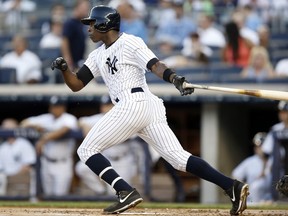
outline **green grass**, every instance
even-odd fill
[[[34,208],[32,207],[39,208],[103,208],[112,203],[110,202],[96,202],[76,201],[72,202],[62,201],[55,201],[51,202],[47,201],[33,203],[25,201],[0,201],[0,207],[23,207],[30,208],[28,207]],[[211,204],[185,203],[170,203],[164,202],[166,203],[152,202],[144,202],[138,206],[141,208],[179,208],[202,209],[230,209],[232,205],[228,204]],[[249,207],[251,209],[257,209],[284,210],[288,210],[288,206],[286,202],[282,204],[257,206]]]

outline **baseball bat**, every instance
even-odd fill
[[[201,85],[184,82],[183,85],[184,88],[193,88],[200,89],[217,91],[230,93],[235,94],[239,94],[257,97],[266,99],[279,100],[283,100],[288,101],[288,92],[282,91],[270,90],[266,90],[258,89],[260,90],[254,89],[249,90],[247,89],[240,89],[227,87],[223,87],[211,86]]]

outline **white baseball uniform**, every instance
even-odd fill
[[[77,151],[81,160],[85,162],[93,155],[101,152],[108,148],[124,141],[136,134],[138,135],[149,144],[153,146],[157,152],[175,168],[186,172],[186,167],[187,161],[191,154],[183,149],[177,138],[167,124],[166,113],[162,100],[150,92],[145,77],[145,72],[147,69],[147,63],[156,57],[154,54],[141,39],[135,36],[122,33],[118,39],[110,46],[106,48],[104,44],[92,52],[90,54],[84,64],[89,68],[94,77],[101,76],[107,85],[111,99],[115,106],[102,118],[96,123],[87,135]]]
[[[137,145],[137,141],[134,139],[130,139],[125,142],[107,149],[101,153],[111,162],[113,167],[122,177],[126,182],[130,183],[132,182],[132,178],[136,175],[137,167],[133,153],[133,146]],[[105,182],[100,180],[95,174],[94,172],[90,170],[88,166],[86,166],[82,161],[78,161],[75,167],[75,172],[88,187],[92,190],[99,194],[106,193],[115,195],[115,191],[110,188]],[[99,114],[88,116],[80,117],[78,121],[82,124],[88,125],[92,127],[104,116],[104,113],[99,113]],[[129,169],[126,168],[129,167]]]
[[[50,141],[45,144],[41,157],[41,170],[42,184],[45,195],[66,195],[69,191],[71,184],[73,176],[73,158],[75,147],[76,142],[74,138],[64,138],[61,139]],[[77,123],[77,118],[69,113],[63,113],[60,117],[56,118],[50,113],[46,113],[38,116],[30,117],[27,120],[29,124],[41,126],[43,128],[47,131],[55,131],[65,127],[75,130],[78,128]]]
[[[17,137],[12,144],[5,141],[0,145],[0,195],[5,195],[6,193],[7,180],[7,176],[12,176],[18,174],[23,167],[24,166],[28,165],[32,165],[36,163],[36,152],[31,142],[26,139],[19,137]]]
[[[247,204],[256,204],[263,201],[272,199],[271,191],[270,190],[272,182],[271,165],[271,161],[270,159],[265,169],[265,176],[260,176],[262,172],[264,164],[263,159],[261,159],[259,155],[255,154],[255,155],[249,157],[244,160],[233,170],[232,174],[233,178],[235,178],[242,181],[246,181],[249,185],[250,194],[248,198],[249,203]]]

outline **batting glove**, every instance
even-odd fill
[[[181,94],[181,96],[192,94],[194,92],[194,88],[183,88],[183,83],[188,81],[185,80],[185,77],[184,77],[177,75],[173,77],[172,82],[177,89],[178,89]]]
[[[54,70],[56,68],[62,71],[66,71],[68,68],[68,67],[67,63],[63,57],[59,57],[57,58],[53,61],[51,65],[51,69]]]

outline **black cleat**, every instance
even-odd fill
[[[119,198],[118,202],[115,203],[108,207],[103,210],[103,214],[117,214],[125,211],[131,208],[136,206],[138,204],[143,201],[142,197],[140,195],[136,190],[136,189],[131,190],[133,191],[123,191],[117,192],[118,200]]]
[[[247,207],[247,197],[249,194],[249,188],[248,184],[243,183],[237,180],[234,180],[233,186],[229,189],[225,191],[228,196],[230,197],[232,203],[232,207],[230,211],[230,214],[233,215],[238,215],[242,213]]]

